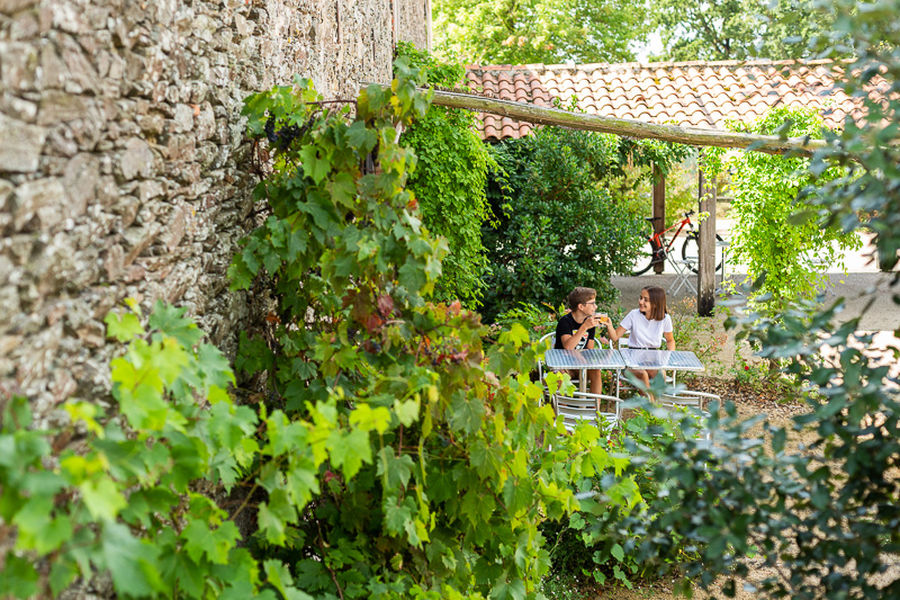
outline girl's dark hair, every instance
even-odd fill
[[[660,321],[664,319],[667,312],[666,303],[666,294],[663,288],[656,286],[647,286],[642,289],[646,291],[647,290],[651,306],[650,312],[645,316],[649,320],[655,320]]]
[[[596,297],[596,290],[592,288],[582,287],[577,287],[567,296],[566,303],[570,310],[577,310],[579,304],[583,304],[588,302],[592,299]]]

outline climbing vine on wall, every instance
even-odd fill
[[[476,115],[470,111],[431,106],[423,117],[414,121],[401,137],[401,142],[411,147],[419,158],[416,170],[410,175],[408,188],[416,195],[423,222],[430,231],[447,239],[449,252],[443,261],[443,272],[436,285],[436,298],[444,300],[461,299],[467,306],[477,307],[483,294],[484,276],[487,265],[481,238],[481,225],[490,215],[485,193],[487,173],[494,163],[487,148],[475,130]],[[426,53],[415,49],[411,44],[401,43],[398,48],[398,55],[407,57],[412,65],[422,68],[429,86],[455,87],[464,81],[465,71],[461,65],[438,62]]]

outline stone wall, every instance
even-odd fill
[[[47,417],[55,405],[69,397],[100,398],[108,386],[107,362],[117,347],[104,339],[104,315],[126,297],[136,297],[146,309],[158,298],[189,307],[218,346],[233,351],[236,331],[252,317],[244,296],[227,292],[226,269],[239,238],[252,226],[251,186],[240,106],[247,93],[290,81],[295,72],[312,79],[326,97],[355,97],[359,81],[389,81],[393,39],[400,38],[425,46],[424,0],[0,0],[0,359],[0,399],[14,392],[28,396],[38,414]]]

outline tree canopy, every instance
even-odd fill
[[[600,62],[620,62],[633,60],[636,42],[648,31],[642,4],[623,0],[440,0],[434,3],[436,47],[474,63],[492,64],[557,63],[571,60],[579,63]]]
[[[821,9],[819,0],[773,0],[767,3],[756,0],[656,0],[651,4],[655,29],[659,34],[664,49],[660,58],[678,61],[703,60],[784,59],[811,57],[810,41],[829,30],[834,21],[834,11]]]

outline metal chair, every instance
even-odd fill
[[[721,397],[716,394],[691,390],[679,390],[679,391],[662,395],[660,402],[663,407],[678,409],[686,409],[694,413],[701,418],[703,422],[710,417],[710,413],[708,407],[709,402],[714,401],[721,403]],[[711,443],[711,432],[705,427],[701,427],[701,435],[704,440]]]
[[[577,424],[581,422],[588,422],[599,428],[606,429],[616,426],[621,420],[622,412],[620,399],[610,396],[585,392],[575,392],[570,395],[559,392],[550,392],[551,401],[556,415],[563,417],[563,424],[567,431],[573,431]],[[607,410],[598,409],[598,405],[606,404]]]
[[[694,258],[690,257],[682,259],[676,257],[673,252],[667,255],[667,260],[671,266],[675,273],[675,279],[670,286],[667,293],[673,296],[677,294],[683,286],[690,289],[691,277],[695,275],[698,268],[698,261]]]

